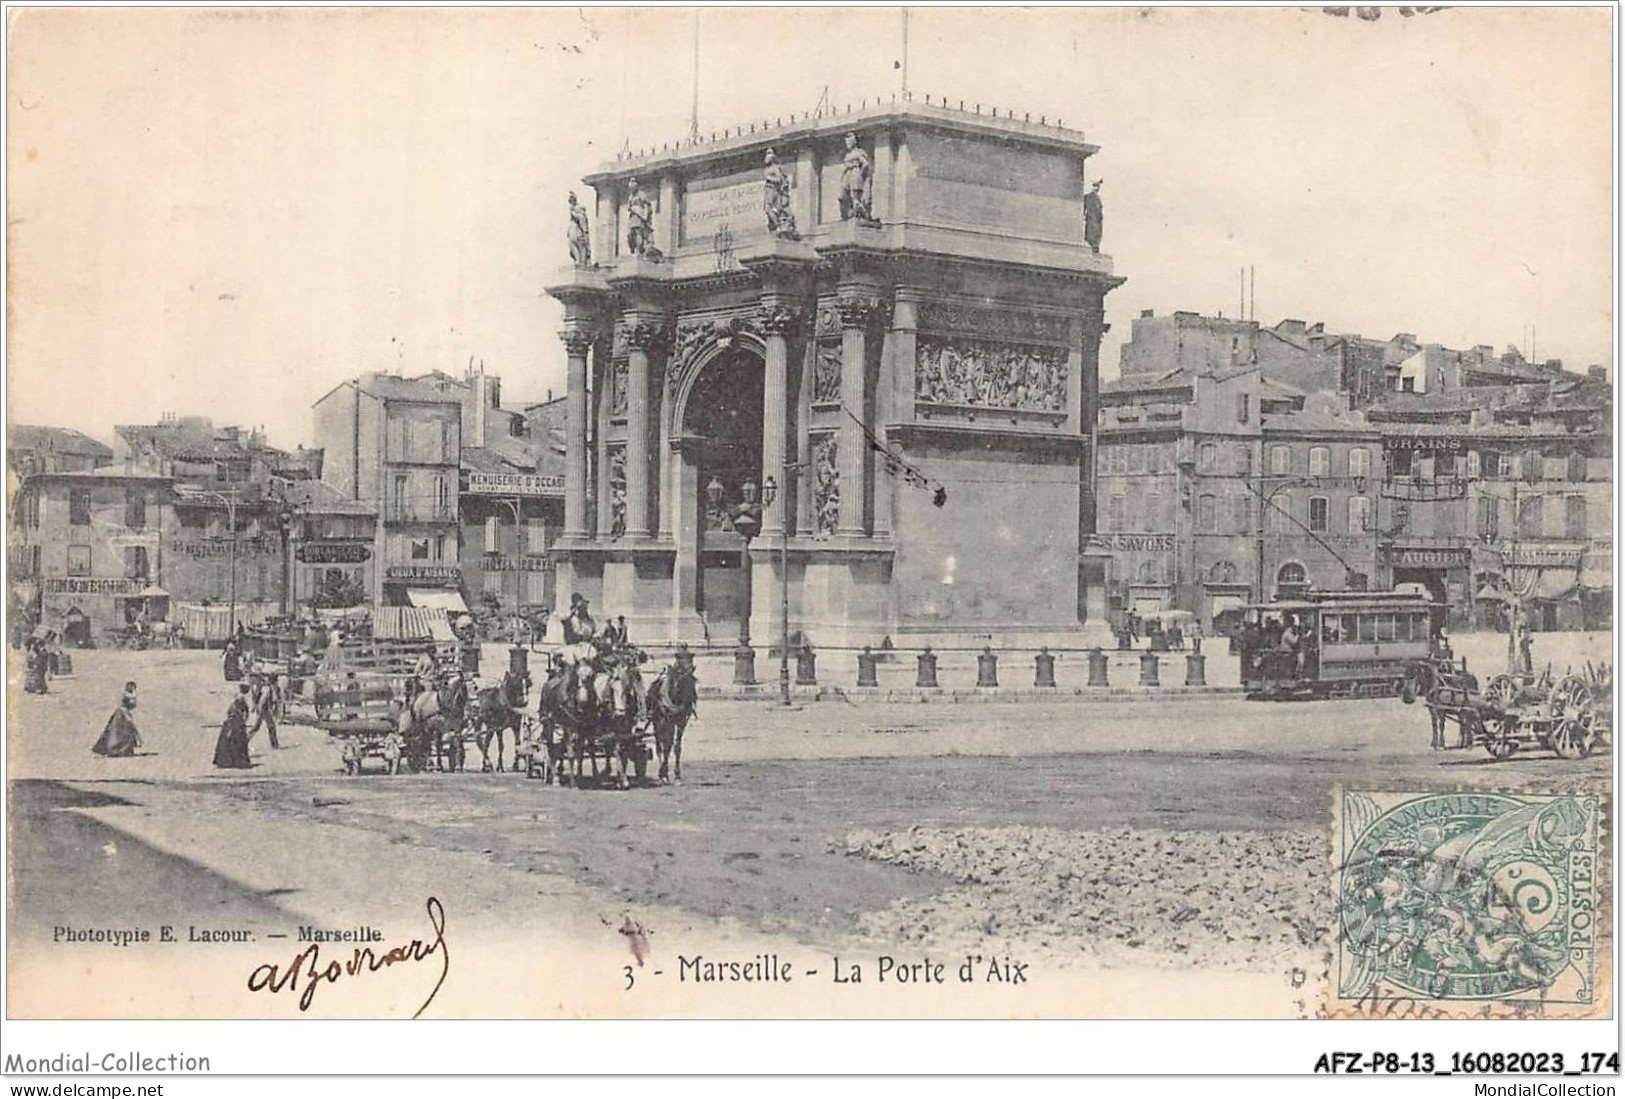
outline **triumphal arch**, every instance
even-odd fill
[[[1051,121],[910,101],[754,125],[698,142],[621,158],[585,178],[591,201],[570,200],[569,264],[548,292],[562,303],[568,368],[566,526],[554,548],[561,598],[579,592],[599,617],[625,615],[634,640],[732,645],[744,624],[759,642],[776,641],[785,594],[791,632],[816,646],[1056,643],[1106,625],[1086,539],[1093,530],[1092,445],[1104,295],[1121,282],[1101,248],[1101,196],[1085,172],[1096,145]]]

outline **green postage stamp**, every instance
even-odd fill
[[[1479,791],[1413,792],[1342,790],[1337,798],[1333,834],[1339,909],[1329,1015],[1371,1017],[1580,1017],[1607,1014],[1609,993],[1608,885],[1598,842],[1604,803],[1594,794],[1546,794]]]

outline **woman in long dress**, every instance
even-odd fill
[[[135,681],[125,683],[124,691],[119,704],[108,720],[100,737],[91,750],[95,753],[107,757],[132,757],[143,742],[132,716],[137,704]]]
[[[249,715],[248,684],[241,684],[237,695],[233,699],[223,722],[212,762],[218,768],[246,769],[251,766],[248,747],[247,724]]]
[[[31,638],[26,642],[25,659],[25,692],[37,694],[48,694],[48,657],[43,640]]]

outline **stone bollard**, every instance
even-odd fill
[[[1045,646],[1035,657],[1035,687],[1042,688],[1052,688],[1056,686],[1055,675],[1055,657]]]
[[[1159,659],[1156,653],[1147,651],[1140,654],[1140,686],[1160,686],[1159,673]]]
[[[809,644],[804,643],[797,653],[797,668],[796,681],[797,685],[806,686],[816,685],[816,653]]]
[[[1194,652],[1186,655],[1186,669],[1185,686],[1205,686],[1205,656],[1198,652]]]
[[[858,655],[858,672],[857,687],[874,687],[878,686],[876,674],[877,668],[877,659],[869,646],[865,645]]]
[[[978,656],[978,672],[977,687],[998,687],[997,670],[998,656],[994,654],[989,646],[985,646]]]
[[[741,644],[735,648],[734,686],[746,686],[755,685],[757,681],[754,668],[755,652],[749,645]]]
[[[1108,670],[1108,661],[1105,653],[1100,648],[1093,648],[1088,651],[1088,687],[1109,687]]]
[[[938,687],[937,672],[937,657],[928,646],[917,656],[917,664],[916,687],[923,688],[934,688]]]

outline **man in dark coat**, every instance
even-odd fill
[[[256,683],[250,697],[251,710],[254,716],[254,724],[247,731],[248,739],[264,725],[269,743],[273,751],[280,748],[277,735],[277,723],[281,711],[282,691],[274,674],[265,679],[256,676]]]

